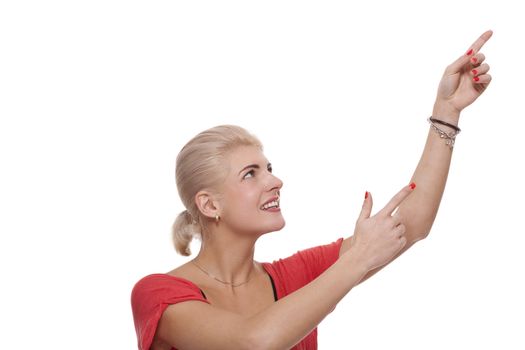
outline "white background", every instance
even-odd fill
[[[281,205],[287,224],[283,230],[263,236],[257,243],[256,261],[270,261],[351,235],[366,190],[373,192],[376,213],[410,178],[422,151],[438,82],[446,66],[458,57],[488,28],[495,34],[484,48],[494,81],[483,96],[463,112],[447,187],[431,235],[371,279],[351,291],[319,326],[319,349],[522,349],[525,306],[523,280],[524,255],[523,86],[523,15],[516,2],[462,1],[419,2],[279,1],[101,1],[3,1],[0,6],[0,228],[1,310],[2,348],[81,349],[137,349],[130,307],[130,290],[138,279],[152,272],[165,272],[193,258],[200,244],[194,240],[192,257],[177,256],[171,244],[170,225],[183,208],[175,187],[174,164],[178,151],[196,133],[219,124],[239,124],[255,134],[265,143],[265,154],[284,183]]]

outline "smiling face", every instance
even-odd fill
[[[286,225],[279,206],[280,189],[283,185],[282,181],[272,174],[271,165],[258,147],[252,146],[240,146],[231,151],[227,159],[228,174],[222,188],[221,211],[221,221],[235,232],[247,232],[253,234],[262,234],[280,230]]]

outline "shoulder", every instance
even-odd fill
[[[150,303],[152,302],[157,303],[159,302],[168,303],[178,302],[180,298],[185,299],[192,297],[197,297],[201,295],[199,287],[189,280],[184,278],[168,274],[158,273],[148,275],[140,279],[133,287],[131,295],[131,301],[133,305],[143,303],[146,299]]]
[[[190,278],[188,278],[184,272],[186,268],[186,263],[166,273],[153,273],[145,276],[138,280],[135,284],[133,288],[133,292],[139,292],[145,290],[153,290],[165,288],[192,287],[196,285],[192,283]]]
[[[170,290],[182,288],[199,289],[195,284],[186,278],[168,273],[155,273],[143,277],[135,283],[132,293],[144,291],[163,290],[169,289]]]
[[[185,301],[196,300],[209,303],[201,294],[199,288],[192,282],[183,278],[161,273],[157,273],[148,275],[140,279],[134,286],[131,293],[131,304],[134,323],[140,349],[149,349],[154,338],[159,321],[166,309],[171,305],[180,303]]]

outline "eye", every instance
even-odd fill
[[[267,168],[267,169],[271,174],[273,169],[271,165],[270,164]]]
[[[254,175],[255,170],[254,172],[254,170],[250,170],[250,171],[246,173],[243,177],[243,179],[247,178],[247,175],[252,175],[249,177],[253,177]]]

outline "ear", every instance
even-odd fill
[[[218,202],[210,191],[202,190],[197,193],[195,197],[195,202],[197,207],[201,213],[205,216],[209,218],[214,218],[218,213],[220,216]]]

